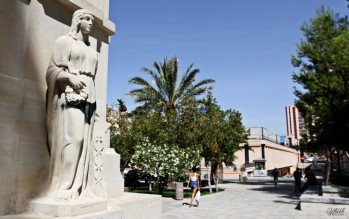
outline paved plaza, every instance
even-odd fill
[[[296,208],[300,198],[294,192],[294,179],[285,177],[281,178],[276,190],[270,177],[249,177],[247,183],[238,183],[238,179],[232,179],[225,183],[218,186],[223,189],[224,187],[225,191],[210,195],[202,196],[199,208],[195,206],[189,208],[188,203],[189,199],[180,200],[176,200],[168,198],[163,198],[163,208],[162,219],[230,219],[234,218],[261,219],[305,219],[344,218],[349,219],[347,216],[329,216],[328,214],[317,211],[309,212],[297,210]],[[349,211],[349,209],[344,210]]]

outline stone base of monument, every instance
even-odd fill
[[[114,149],[110,148],[105,148],[103,152],[103,157],[105,169],[104,170],[103,177],[106,187],[104,190],[106,193],[104,198],[88,198],[88,196],[78,198],[77,200],[63,201],[54,201],[53,199],[43,198],[38,198],[28,201],[28,210],[26,214],[16,215],[0,216],[0,219],[102,219],[136,219],[140,218],[145,219],[161,219],[162,205],[162,198],[158,195],[154,195],[130,193],[124,192],[124,183],[123,178],[120,173],[120,156],[116,154]]]
[[[40,214],[58,217],[71,217],[84,214],[95,212],[102,211],[107,209],[107,200],[83,200],[83,199],[68,201],[70,202],[60,201],[53,201],[45,199],[34,199],[29,202],[28,211],[34,214]]]
[[[161,219],[162,205],[162,198],[158,195],[153,195],[129,193],[124,193],[122,197],[99,201],[82,202],[74,204],[59,204],[55,205],[40,203],[43,201],[37,200],[33,200],[29,205],[36,209],[30,208],[28,209],[32,211],[25,214],[17,215],[0,216],[1,219],[69,219],[101,219],[99,218],[108,219],[135,219],[139,218],[146,219]]]
[[[72,216],[66,217],[57,217],[40,214],[30,214],[10,215],[4,216],[2,217],[0,216],[1,219],[102,219],[100,218],[107,219],[124,219],[122,210],[118,207],[114,207],[112,210],[108,210],[91,213],[80,215],[75,216],[71,217]]]

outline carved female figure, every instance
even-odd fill
[[[69,34],[59,37],[55,42],[52,57],[47,70],[46,77],[48,87],[47,98],[47,116],[48,142],[51,156],[49,172],[49,191],[55,199],[62,200],[68,200],[73,197],[77,197],[83,193],[87,185],[87,179],[89,159],[89,150],[92,138],[92,134],[96,113],[96,100],[94,79],[96,74],[98,57],[95,49],[90,46],[89,37],[93,23],[93,17],[91,12],[85,9],[81,9],[76,11],[73,15],[71,28]]]

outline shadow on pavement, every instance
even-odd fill
[[[228,180],[223,183],[237,183],[243,186],[245,185],[248,186],[258,186],[260,187],[248,188],[246,189],[253,191],[259,191],[267,193],[274,194],[280,197],[288,199],[289,201],[274,200],[275,203],[283,203],[293,205],[295,206],[295,209],[297,209],[299,202],[299,194],[296,194],[294,190],[295,188],[294,182],[292,179],[288,178],[284,179],[280,179],[280,181],[277,186],[277,188],[274,187],[274,184],[271,178],[265,178],[261,179],[255,178],[249,178],[247,182],[241,183],[235,180]]]
[[[295,193],[294,188],[294,182],[292,181],[287,181],[285,182],[280,182],[277,187],[278,188],[275,188],[273,183],[272,182],[259,184],[261,186],[258,188],[252,188],[248,190],[267,192],[265,193],[269,193],[276,194],[280,197],[288,199],[290,201],[286,201],[276,200],[273,202],[278,203],[282,203],[287,204],[294,205],[296,210],[299,203],[299,195]],[[258,183],[254,182],[253,185],[258,185]]]

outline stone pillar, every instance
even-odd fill
[[[249,152],[248,145],[246,144],[244,145],[245,159],[245,163],[249,163]]]
[[[183,193],[183,183],[181,182],[175,182],[175,199],[178,200],[182,200],[184,196]]]
[[[265,159],[265,147],[266,145],[265,144],[261,144],[261,153],[262,159]]]

